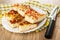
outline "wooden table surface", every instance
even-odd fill
[[[52,39],[46,39],[44,36],[46,29],[45,29],[40,32],[35,33],[37,32],[33,32],[25,34],[13,33],[10,32],[6,30],[1,26],[3,25],[0,25],[0,40],[60,40],[60,16],[59,18],[60,14],[57,18],[55,26],[54,33]],[[59,0],[41,0],[41,2],[46,3],[48,3],[60,5],[60,4]]]

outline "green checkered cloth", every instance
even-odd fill
[[[26,5],[30,5],[30,4],[34,6],[36,6],[45,11],[49,13],[50,13],[55,6],[56,5],[48,4],[42,4],[37,1],[33,1],[29,2],[25,2],[21,4]],[[13,7],[12,4],[5,4],[7,5],[0,4],[0,17],[2,13],[3,14],[9,10],[11,10],[9,9]],[[48,18],[46,22],[40,29],[36,30],[36,32],[41,31],[41,30],[46,28],[47,27],[49,23],[49,19]],[[1,16],[0,18],[0,25],[1,23]]]

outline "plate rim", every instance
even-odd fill
[[[30,30],[30,31],[25,31],[25,32],[14,32],[14,33],[29,33],[29,32],[33,32]],[[3,18],[2,18],[2,25],[3,25],[3,27],[5,27],[3,24],[5,24],[3,23]],[[36,29],[34,28],[33,31],[37,30],[37,28]],[[46,22],[47,18],[46,18],[44,25]],[[42,10],[44,12],[46,13],[46,12]],[[12,32],[11,30],[10,32]],[[39,28],[41,28],[39,27]],[[43,26],[43,25],[42,25]],[[5,28],[6,29],[6,28]],[[35,30],[34,29],[35,29]],[[8,30],[9,31],[9,30]]]

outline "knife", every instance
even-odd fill
[[[45,38],[49,39],[52,38],[54,28],[56,19],[58,8],[58,6],[55,6],[51,13],[49,17],[50,18],[50,22],[48,26],[45,34]]]

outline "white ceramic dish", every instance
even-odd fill
[[[10,27],[10,26],[7,21],[5,17],[3,17],[2,20],[2,24],[5,29],[11,32],[18,33],[28,33],[36,30],[42,27],[46,22],[47,18],[46,18],[41,22],[40,23],[36,28],[23,32],[19,32],[19,29],[18,28],[14,28]],[[42,10],[37,9],[39,8],[35,9],[37,7],[34,7],[35,10],[39,12],[40,10],[42,14],[43,13],[45,14],[47,13]],[[33,9],[33,6],[32,7]]]

